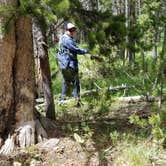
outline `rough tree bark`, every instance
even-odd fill
[[[33,31],[34,39],[36,42],[36,46],[38,62],[39,62],[38,64],[40,69],[42,82],[44,95],[45,101],[45,107],[46,117],[50,119],[55,120],[55,109],[51,85],[51,75],[49,61],[48,52],[46,36],[46,31],[45,33],[39,21],[35,18],[34,20],[33,18]]]
[[[17,40],[16,55],[14,61],[14,68],[13,72],[14,76],[14,81],[15,99],[15,103],[16,121],[16,125],[19,126],[23,123],[27,121],[32,121],[34,118],[33,112],[34,110],[34,98],[35,100],[34,91],[35,84],[34,79],[35,81],[34,74],[34,60],[33,53],[32,32],[32,27],[31,18],[26,17],[22,17],[17,20],[16,25],[16,42]]]
[[[11,102],[11,107],[5,110],[6,115],[3,120],[1,118],[1,124],[4,120],[6,121],[10,119],[12,123],[13,129],[10,125],[7,131],[5,126],[9,126],[4,124],[5,133],[3,133],[3,136],[9,133],[11,134],[5,142],[0,151],[3,154],[7,154],[14,150],[15,145],[14,144],[15,141],[22,147],[28,146],[35,143],[35,132],[34,109],[34,73],[33,64],[34,66],[33,57],[32,31],[31,24],[31,19],[27,17],[20,17],[12,27],[12,29],[15,29],[15,33],[6,32],[5,35],[9,36],[13,39],[14,43],[14,49],[12,43],[11,43],[10,47],[13,52],[8,55],[10,64],[5,66],[0,66],[1,70],[4,68],[5,72],[4,73],[4,77],[1,78],[6,86],[6,89],[10,87],[12,94],[11,92],[9,96],[4,90],[3,94],[6,98],[8,102],[6,104],[7,106]],[[3,41],[2,39],[3,48],[8,49],[7,45],[3,45],[6,39],[5,37]],[[6,54],[1,54],[2,58],[5,62]],[[5,78],[10,74],[10,80]],[[3,97],[1,99],[2,102],[6,102]],[[10,70],[6,70],[9,66]],[[11,41],[6,41],[9,42]]]
[[[15,49],[16,45],[15,38],[15,30],[14,23],[12,20],[10,23],[10,30],[6,33],[3,34],[1,31],[0,36],[0,137],[6,137],[6,132],[7,134],[10,128],[11,130],[11,126],[13,121],[13,117],[14,111],[13,113],[14,108],[13,97],[14,94],[13,89],[13,60],[15,56]],[[8,1],[4,0],[0,0],[0,5],[4,6],[9,5],[11,5],[15,6],[17,2],[9,0]],[[3,26],[5,22],[5,17],[4,19],[1,15],[0,18],[0,26]],[[11,15],[7,16],[10,17],[10,16]]]
[[[135,15],[135,1],[133,0],[128,0],[128,11],[129,9],[128,14],[129,14],[128,18],[129,16],[128,24],[130,31],[129,35],[128,36],[128,40],[129,46],[128,55],[129,63],[132,64],[134,62],[135,58],[135,50],[134,52],[135,46],[135,39],[132,33],[133,29],[134,31],[135,18],[136,20]]]

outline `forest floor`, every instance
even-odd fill
[[[36,166],[87,166],[133,166],[162,166],[166,165],[166,152],[162,148],[162,147],[153,142],[149,134],[148,130],[142,130],[137,126],[130,123],[129,117],[134,114],[146,119],[151,113],[152,103],[142,103],[116,104],[109,106],[111,111],[107,112],[106,111],[94,112],[89,107],[87,108],[86,101],[82,107],[77,107],[72,104],[66,104],[62,107],[58,107],[57,119],[56,123],[58,128],[54,131],[49,131],[50,139],[46,140],[43,142],[27,148],[23,150],[18,149],[12,154],[8,156],[0,156],[0,166],[6,166],[10,165],[19,166],[29,166],[27,165]]]

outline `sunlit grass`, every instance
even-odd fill
[[[152,165],[152,160],[160,151],[157,146],[152,146],[152,145],[147,143],[141,142],[137,144],[132,143],[128,142],[127,143],[118,145],[120,147],[116,147],[121,149],[117,155],[114,160],[114,165],[119,166],[148,166]]]

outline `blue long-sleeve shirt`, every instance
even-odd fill
[[[86,49],[82,49],[78,47],[73,39],[73,38],[66,34],[64,34],[61,38],[59,44],[59,49],[58,56],[59,64],[61,69],[64,69],[68,67],[75,68],[73,69],[78,70],[78,63],[77,54],[86,54],[88,51]]]

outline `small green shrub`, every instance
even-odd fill
[[[138,117],[140,116],[134,115],[130,116],[130,123],[135,124],[141,127],[141,128],[145,128],[149,127],[151,130],[151,135],[154,141],[158,143],[164,144],[166,140],[166,132],[165,127],[162,126],[163,117],[166,117],[162,115],[165,113],[161,114],[157,113],[158,114],[153,113],[148,119],[142,119]]]

